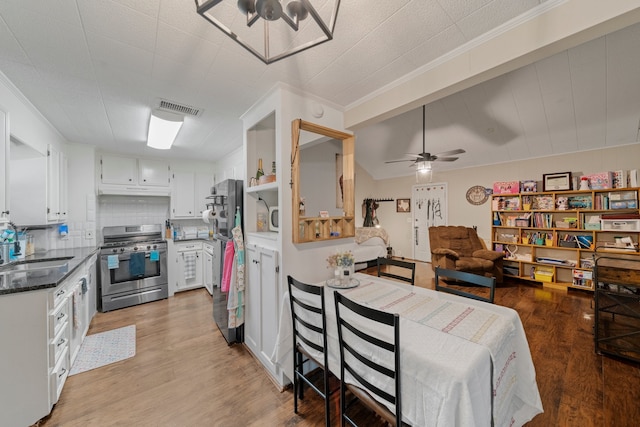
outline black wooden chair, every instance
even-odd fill
[[[436,266],[435,271],[435,287],[437,291],[441,291],[490,303],[494,303],[494,297],[496,282],[496,277],[488,277],[476,274],[466,272],[444,269]],[[445,286],[441,284],[441,277],[444,277],[462,282],[466,285],[467,284],[489,288],[489,297],[487,297],[469,292],[466,292],[457,288],[453,288],[449,285]]]
[[[304,399],[304,385],[307,385],[321,396],[325,401],[325,426],[330,427],[330,407],[329,374],[327,348],[325,306],[323,287],[308,285],[288,276],[288,282],[293,328],[294,371],[293,375],[294,391],[294,412],[298,414],[298,398]],[[310,369],[312,362],[322,370],[323,380],[322,389],[314,383],[312,376],[315,370]],[[318,354],[312,355],[310,349],[322,354],[320,361]]]
[[[384,276],[410,283],[412,285],[414,285],[415,279],[415,263],[389,258],[381,257],[377,257],[377,273],[378,277]],[[389,268],[388,272],[383,266],[390,266],[403,268],[409,270],[405,275],[393,274]]]
[[[340,352],[340,374],[342,379],[340,389],[341,425],[345,426],[345,421],[354,426],[358,426],[347,411],[358,401],[375,412],[388,423],[394,426],[401,426],[402,413],[401,408],[400,356],[399,347],[400,337],[399,318],[397,314],[388,313],[360,305],[336,291],[334,292]],[[387,383],[391,379],[391,387],[385,390],[379,388],[371,383],[379,383],[370,378],[379,378]],[[346,371],[361,385],[347,384],[344,379]],[[376,400],[375,395],[394,406],[395,412],[390,411],[386,406]],[[362,348],[370,348],[375,347],[375,358],[371,356],[371,350],[361,354]],[[346,390],[351,392],[350,400],[346,402]],[[379,363],[385,361],[384,365]]]

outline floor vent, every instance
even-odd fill
[[[159,99],[159,101],[157,105],[157,109],[174,113],[178,113],[184,115],[196,116],[197,117],[201,116],[203,110],[195,107],[163,99]]]

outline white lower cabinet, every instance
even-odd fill
[[[0,425],[13,426],[30,426],[49,414],[53,406],[58,400],[73,363],[72,350],[76,352],[82,340],[77,340],[74,348],[73,335],[78,323],[74,321],[74,290],[78,285],[78,278],[86,273],[90,262],[85,262],[77,271],[54,289],[50,289],[22,292],[0,296],[0,342],[2,342],[0,372]],[[91,319],[87,318],[82,330],[75,332],[84,338]],[[80,308],[76,302],[75,307]]]
[[[213,246],[209,244],[204,244],[204,249],[203,253],[204,257],[203,270],[203,275],[204,285],[211,296],[213,294],[214,280],[214,263],[215,255]]]
[[[278,325],[280,314],[281,295],[279,291],[279,271],[278,254],[276,250],[252,244],[245,245],[246,255],[245,263],[246,267],[245,302],[245,344],[280,385],[284,384],[282,373],[271,360],[271,356],[274,350],[277,341]]]
[[[175,291],[181,291],[203,287],[204,286],[203,275],[203,242],[185,242],[183,243],[175,242],[175,264],[176,268],[175,281]]]

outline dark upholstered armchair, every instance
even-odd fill
[[[452,270],[468,272],[496,278],[496,283],[503,283],[503,254],[495,251],[487,250],[474,229],[462,226],[440,226],[429,228],[430,247],[432,258],[432,267],[434,271],[436,267]]]

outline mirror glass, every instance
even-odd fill
[[[320,216],[320,211],[327,211],[330,216],[342,216],[343,212],[342,167],[342,141],[334,139],[321,138],[300,146],[300,196],[305,202],[305,216]],[[301,131],[301,142],[309,132]]]
[[[292,200],[293,243],[299,243],[353,237],[355,233],[354,214],[354,136],[349,134],[297,119],[292,122]]]

